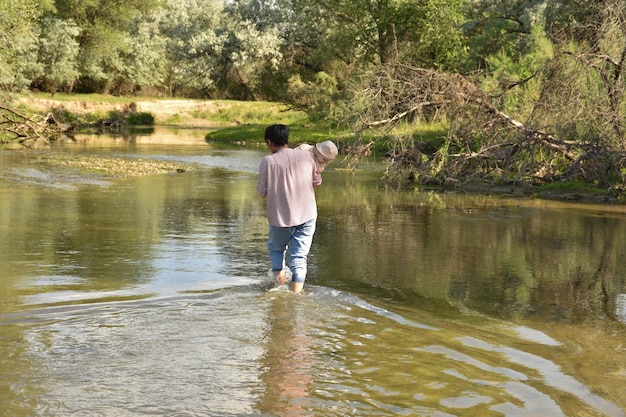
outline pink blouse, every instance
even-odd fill
[[[288,148],[283,148],[277,152],[264,157],[260,163],[257,190],[261,196],[266,197],[267,217],[270,224],[279,227],[297,226],[317,217],[317,209],[314,188],[322,184],[322,179],[309,152],[307,151]]]

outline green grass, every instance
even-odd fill
[[[139,97],[132,97],[116,96],[100,94],[67,94],[59,93],[52,95],[49,93],[30,93],[25,96],[37,99],[48,100],[53,100],[63,102],[75,102],[98,103],[130,103],[145,100],[156,100],[159,98]]]
[[[132,113],[127,116],[127,120],[129,124],[134,125],[154,125],[155,121],[155,117],[151,113],[143,112],[138,113]]]
[[[424,123],[410,125],[412,137],[416,140],[433,144],[441,144],[445,139],[447,137],[450,126],[447,122]]]
[[[215,122],[245,124],[265,124],[282,123],[287,125],[300,124],[304,124],[308,119],[307,115],[300,111],[290,110],[283,104],[271,102],[245,102],[230,100],[210,100],[211,106],[205,109],[191,111],[189,114],[196,118],[208,120]]]
[[[290,127],[290,146],[296,146],[302,143],[317,143],[327,140],[338,142],[338,138],[343,133],[328,129],[321,125],[310,121],[307,115],[303,112],[288,109],[285,105],[279,103],[262,102],[217,101],[216,109],[207,114],[196,113],[193,117],[204,118],[225,123],[236,123],[236,126],[228,126],[205,135],[208,141],[227,142],[264,143],[264,132],[267,126],[276,123],[284,124]]]
[[[412,146],[417,143],[425,143],[434,149],[440,148],[445,141],[448,134],[449,127],[449,123],[439,122],[432,123],[428,122],[421,122],[417,123],[401,123],[396,126],[388,133],[381,136],[381,132],[364,132],[363,137],[365,142],[372,140],[375,143],[374,148],[375,153],[383,154],[392,149],[408,147]]]
[[[597,187],[577,181],[569,181],[567,182],[557,183],[553,183],[537,186],[536,189],[538,192],[551,191],[560,192],[592,194],[603,194],[605,191]]]
[[[318,143],[327,140],[332,140],[337,143],[339,134],[311,125],[288,124],[281,121],[268,122],[264,124],[258,124],[242,125],[220,129],[212,132],[206,135],[206,140],[220,142],[229,142],[264,143],[264,132],[267,126],[273,123],[282,123],[287,124],[290,128],[290,146],[296,146],[302,143]]]

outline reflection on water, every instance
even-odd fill
[[[499,323],[501,334],[489,334],[491,325],[455,328],[433,315],[421,313],[409,321],[393,313],[345,293],[314,286],[306,298],[283,292],[267,292],[267,283],[142,301],[102,303],[90,306],[50,307],[5,318],[4,328],[19,329],[20,336],[10,347],[23,366],[9,374],[10,379],[21,381],[3,394],[3,404],[16,415],[79,415],[87,410],[96,415],[275,415],[453,415],[568,416],[584,411],[592,415],[623,416],[622,409],[564,371],[549,357],[557,357],[562,348],[516,338],[512,327]]]
[[[313,374],[314,359],[312,347],[314,343],[312,333],[315,323],[308,322],[311,318],[304,309],[304,305],[297,298],[286,292],[267,293],[270,298],[267,319],[265,350],[263,357],[260,363],[260,378],[264,385],[261,391],[257,405],[259,411],[268,415],[297,416],[305,415],[313,406],[310,398],[313,394],[314,385]]]
[[[205,143],[195,130],[188,139],[156,137],[99,141],[97,137],[61,145],[63,152],[114,153],[127,157],[151,157],[195,162],[199,169],[182,174],[113,180],[102,183],[49,177],[13,154],[0,154],[0,234],[0,262],[3,266],[0,288],[0,415],[17,416],[101,415],[106,416],[308,415],[523,416],[624,416],[626,408],[626,287],[625,282],[626,210],[621,208],[409,191],[398,193],[379,189],[376,175],[366,168],[350,175],[329,167],[318,195],[320,217],[310,260],[307,297],[269,290],[264,207],[255,190],[255,172],[264,150],[230,148]]]
[[[626,323],[626,294],[618,294],[616,300],[616,315],[618,319],[619,320],[624,323]]]
[[[332,260],[320,275],[336,277],[322,282],[353,290],[369,292],[373,288],[387,297],[403,303],[410,303],[435,310],[446,308],[450,301],[493,316],[518,319],[532,317],[563,321],[585,321],[590,315],[615,320],[617,295],[626,287],[626,264],[620,261],[626,254],[626,209],[594,206],[568,205],[530,200],[511,200],[482,196],[445,195],[430,193],[405,193],[401,195],[336,185],[339,195],[332,195],[332,204],[320,207],[324,223],[317,226],[327,232],[319,235],[315,249],[321,256]]]

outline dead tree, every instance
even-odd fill
[[[42,146],[46,146],[60,134],[68,132],[72,130],[73,126],[59,122],[53,113],[49,113],[45,116],[38,115],[28,116],[6,105],[0,105],[0,144],[5,145],[17,143],[24,147],[31,148]]]
[[[435,147],[429,147],[412,137],[394,137],[389,148],[390,176],[397,180],[411,180],[424,184],[438,185],[472,183],[512,183],[529,186],[564,181],[578,181],[608,187],[612,186],[606,178],[606,172],[619,173],[626,156],[618,150],[600,146],[598,141],[579,138],[574,139],[559,137],[560,130],[552,126],[517,120],[500,109],[493,98],[482,91],[469,79],[461,75],[420,68],[403,66],[394,68],[393,74],[382,69],[379,74],[371,76],[368,83],[358,92],[358,101],[366,104],[359,108],[355,106],[354,130],[357,137],[367,137],[366,133],[376,129],[382,135],[389,133],[399,123],[444,120],[451,125],[446,137]]]

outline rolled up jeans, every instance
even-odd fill
[[[268,246],[270,259],[272,267],[272,271],[277,272],[284,269],[287,250],[289,250],[289,268],[292,273],[292,281],[297,282],[304,282],[307,274],[307,260],[315,231],[316,225],[316,220],[315,218],[297,226],[285,227],[269,226],[269,235]]]

